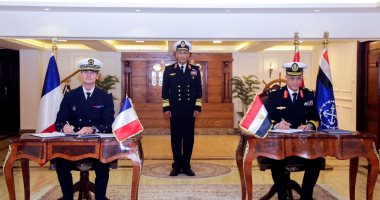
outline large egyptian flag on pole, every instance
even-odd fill
[[[133,107],[133,105],[131,101],[127,96],[122,107],[121,108],[119,113],[112,125],[112,132],[119,142],[121,142],[142,132],[143,131],[143,127],[139,120],[137,115]]]
[[[262,103],[261,98],[257,95],[256,95],[251,105],[240,123],[239,126],[245,133],[250,134],[258,138],[265,138],[267,134],[269,129],[271,128],[271,124],[268,113],[265,107]]]
[[[60,85],[60,79],[57,65],[53,52],[50,57],[45,77],[41,98],[39,109],[39,113],[38,122],[36,130],[36,133],[50,133],[56,131],[54,123],[55,123],[57,113],[59,109],[62,98],[62,93]]]
[[[318,129],[338,129],[338,125],[336,107],[334,95],[333,91],[332,80],[329,62],[327,44],[323,51],[323,53],[320,62],[316,85],[316,99],[318,112],[321,120],[321,124]]]
[[[295,52],[293,60],[293,62],[300,62],[300,56],[299,47],[297,43],[295,46]],[[302,79],[301,87],[304,87],[304,79]]]

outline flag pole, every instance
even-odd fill
[[[297,50],[300,42],[299,41],[299,32],[295,32],[294,35],[294,40],[295,50]]]
[[[52,39],[52,45],[53,43],[52,48],[52,52],[53,52],[56,59],[57,59],[58,53],[57,41],[58,41],[57,37],[52,37],[51,41]]]
[[[329,32],[325,31],[327,32],[324,32],[324,37],[322,42],[324,46],[324,48],[326,48],[329,42],[328,37],[329,39]]]

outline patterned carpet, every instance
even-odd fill
[[[142,200],[235,200],[241,198],[241,194],[240,185],[143,185],[139,187],[139,199]],[[121,200],[130,199],[130,186],[116,185],[108,186],[107,197],[113,200]],[[61,192],[59,186],[53,186],[45,192],[42,196],[33,198],[31,199],[46,200],[55,200],[61,196]],[[338,200],[332,194],[317,184],[314,190],[314,199],[321,200]],[[253,199],[258,199],[268,191],[271,185],[254,185],[253,190]],[[296,199],[300,197],[294,195]]]
[[[178,179],[194,179],[205,178],[214,177],[218,176],[225,175],[231,172],[231,169],[225,166],[215,164],[205,163],[199,163],[195,162],[191,164],[192,168],[192,169],[196,174],[197,175],[192,177],[182,174],[178,175],[180,176],[173,177],[169,176],[169,174],[172,168],[171,164],[167,163],[160,163],[154,164],[144,165],[142,175],[153,177],[163,178]]]

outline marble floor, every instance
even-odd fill
[[[181,180],[165,179],[146,176],[141,176],[140,185],[166,185],[189,184],[224,184],[239,185],[240,183],[238,171],[233,156],[234,152],[227,155],[225,154],[218,156],[198,156],[203,154],[197,151],[205,151],[195,147],[194,157],[193,162],[200,162],[218,164],[228,167],[232,170],[229,174],[221,176],[201,179]],[[318,184],[322,185],[341,199],[349,199],[349,184],[348,179],[349,167],[349,162],[345,161],[328,158],[326,163],[334,169],[322,171],[318,180]],[[40,167],[31,162],[31,188],[32,200],[40,192],[47,188],[58,184],[55,171],[50,171],[48,167]],[[120,160],[118,169],[114,169],[110,171],[110,176],[109,185],[113,185],[130,184],[131,177],[132,173],[131,162],[127,160]],[[144,153],[146,157],[144,164],[161,163],[169,163],[172,161],[166,155],[171,154],[167,152],[162,152],[161,159],[155,149],[156,147],[149,148],[149,138],[143,143]],[[365,199],[367,170],[362,166],[366,165],[366,160],[360,158],[356,189],[356,199]],[[256,163],[254,163],[253,169],[253,184],[269,184],[273,183],[271,177],[270,171],[260,172]],[[20,168],[16,166],[14,171],[17,199],[23,199],[22,178]],[[8,199],[8,194],[4,176],[0,171],[0,200],[4,200]],[[228,140],[232,147],[227,146],[223,143],[223,149],[234,149],[237,141],[235,137],[217,138],[221,141]],[[380,178],[378,178],[373,199],[380,199]],[[303,172],[292,173],[292,178],[298,182],[302,182]],[[0,152],[2,162],[8,149],[7,148],[3,147]],[[202,137],[197,139],[207,143],[205,140],[210,140],[208,143],[212,143],[215,139],[213,138]],[[74,179],[77,180],[80,173],[74,172]],[[92,171],[89,178],[93,180],[94,176]],[[153,157],[154,153],[149,153],[153,150],[157,155]],[[157,142],[157,138],[150,139]]]

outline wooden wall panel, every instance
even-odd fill
[[[233,105],[231,102],[231,94],[226,94],[226,92],[231,91],[230,78],[231,80],[232,58],[232,54],[228,53],[195,53],[191,55],[190,62],[196,64],[202,64],[201,70],[203,75],[202,79],[203,83],[203,100],[202,113],[200,117],[196,119],[196,128],[219,128],[233,129]],[[161,95],[161,86],[152,86],[152,66],[157,63],[163,64],[171,64],[175,62],[175,58],[173,53],[122,53],[122,57],[123,63],[129,63],[128,68],[131,72],[131,77],[132,99],[139,118],[145,129],[169,128],[169,119],[165,117],[162,112]],[[127,90],[127,85],[122,89]],[[123,81],[128,84],[128,81]]]
[[[233,128],[233,103],[218,103],[220,104],[212,103],[207,103],[202,106],[202,112],[199,118],[196,119],[196,128]],[[162,109],[162,103],[134,103],[134,107],[139,118],[145,129],[146,128],[169,128],[169,119],[163,114]]]

